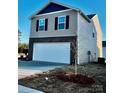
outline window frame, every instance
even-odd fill
[[[95,37],[95,33],[93,31],[92,35],[94,39]]]
[[[57,23],[58,29],[59,30],[65,30],[66,29],[66,15],[61,15],[63,16],[58,16],[58,24]],[[59,29],[59,24],[61,24],[64,23],[64,29]],[[60,19],[59,18],[60,18],[63,17],[65,18],[64,22],[59,22]]]
[[[93,27],[92,37],[95,38],[95,28]]]
[[[45,18],[40,18],[39,21],[38,30],[41,31],[45,31]],[[44,25],[40,25],[40,21],[43,20],[44,20]],[[40,30],[40,26],[44,26],[43,30]]]

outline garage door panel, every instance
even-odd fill
[[[33,60],[44,61],[53,62],[68,63],[69,65],[70,61],[70,43],[34,43],[33,54]]]

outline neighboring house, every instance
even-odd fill
[[[102,46],[103,54],[103,58],[106,58],[106,41],[102,41]]]
[[[35,13],[30,17],[31,24],[31,28],[29,42],[29,60],[46,61],[52,62],[56,62],[72,64],[76,62],[78,63],[76,64],[81,64],[87,62],[97,61],[97,58],[101,56],[102,58],[102,35],[101,31],[98,17],[96,14],[86,15],[78,9],[73,7],[56,2],[51,1],[46,5]]]

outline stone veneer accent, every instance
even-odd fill
[[[52,42],[70,42],[71,44],[71,45],[70,48],[71,46],[70,51],[70,64],[74,64],[75,62],[75,58],[77,61],[77,56],[74,55],[77,55],[77,46],[76,41],[77,43],[77,37],[75,36],[70,36],[68,37],[53,37],[39,38],[29,38],[29,57],[28,55],[29,60],[32,60],[33,56],[33,44],[36,43]]]

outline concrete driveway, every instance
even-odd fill
[[[37,73],[41,73],[46,71],[51,70],[55,68],[61,67],[65,65],[66,65],[68,64],[60,63],[47,62],[39,61],[18,61],[18,79],[19,79],[32,75]]]

